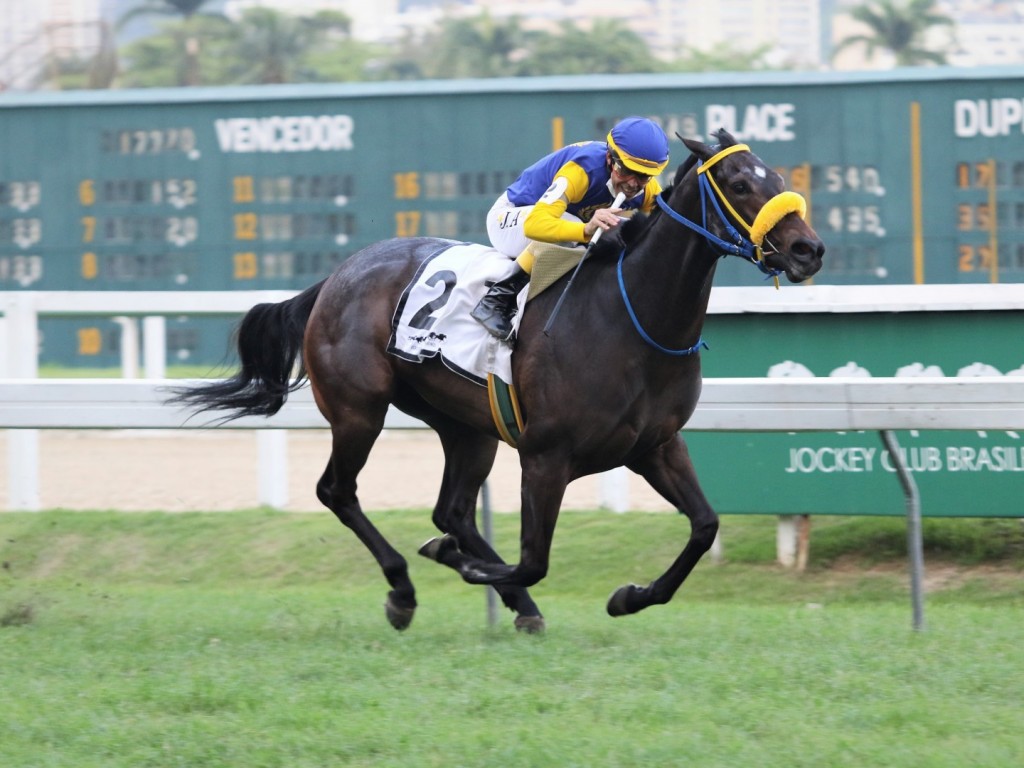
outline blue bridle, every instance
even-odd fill
[[[769,267],[758,257],[757,248],[752,241],[740,233],[723,213],[717,196],[712,189],[707,177],[702,174],[698,177],[701,205],[702,221],[700,225],[687,219],[670,207],[661,194],[657,195],[655,199],[660,209],[672,219],[698,233],[721,251],[721,255],[733,255],[738,256],[756,265],[767,278],[775,278],[783,272]],[[707,202],[709,198],[711,203],[730,240],[724,240],[707,229]]]

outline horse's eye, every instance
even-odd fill
[[[738,181],[731,184],[730,187],[733,192],[737,194],[745,194],[749,193],[750,189],[749,184],[745,181]]]

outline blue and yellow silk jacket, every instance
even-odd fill
[[[535,205],[525,222],[523,232],[528,239],[546,242],[585,242],[584,227],[582,223],[563,220],[560,216],[567,211],[584,222],[589,221],[595,210],[610,206],[614,198],[610,185],[610,172],[606,159],[608,144],[598,141],[587,141],[569,145],[546,156],[524,170],[519,177],[506,191],[511,204],[518,206]],[[622,209],[638,209],[646,213],[652,210],[661,187],[656,178],[651,178],[639,194],[623,203]]]

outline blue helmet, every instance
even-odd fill
[[[668,140],[663,130],[654,121],[640,117],[626,117],[612,128],[607,137],[607,142],[612,151],[618,155],[624,165],[637,173],[650,176],[660,174],[669,162],[669,147]]]

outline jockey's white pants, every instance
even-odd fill
[[[492,246],[500,252],[512,258],[518,257],[526,248],[530,241],[523,232],[523,225],[534,205],[515,206],[508,199],[507,195],[503,193],[493,205],[487,215],[487,232]],[[580,218],[565,212],[561,218],[568,221],[581,222]],[[570,247],[577,245],[577,243],[561,243]]]

